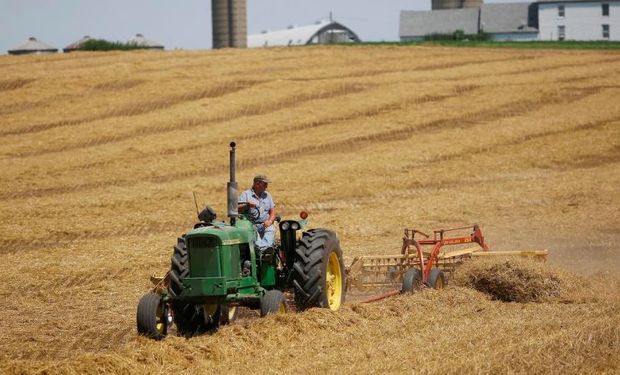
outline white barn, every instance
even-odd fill
[[[553,0],[539,0],[538,6],[539,40],[612,40],[616,41],[620,40],[620,0],[565,0],[561,1]]]
[[[345,43],[356,42],[360,41],[359,37],[349,28],[337,22],[321,21],[312,25],[295,27],[290,25],[287,29],[274,31],[265,31],[260,34],[248,35],[248,47],[252,48],[259,47],[288,46],[315,44]]]

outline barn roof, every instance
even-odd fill
[[[70,44],[63,48],[64,53],[65,52],[70,52],[80,48],[84,43],[92,39],[90,36],[86,35],[80,39]]]
[[[351,30],[345,26],[337,22],[321,21],[312,25],[302,26],[290,26],[286,29],[274,31],[265,31],[260,34],[248,35],[248,47],[284,46],[299,45],[305,45],[312,41],[314,37],[323,32],[329,30],[346,30],[353,36],[355,41],[359,41],[359,37]]]
[[[133,44],[135,44],[141,47],[151,49],[164,49],[163,45],[157,42],[148,39],[143,36],[143,34],[138,33],[133,37],[128,40],[128,43]]]
[[[57,48],[51,46],[43,42],[38,40],[34,37],[30,37],[30,38],[21,44],[7,51],[10,54],[17,54],[40,53],[54,53],[58,51]]]
[[[529,3],[498,3],[496,4],[483,4],[481,8],[481,14],[480,27],[484,32],[493,33],[503,33],[536,32],[539,30],[536,27],[537,21],[534,14],[529,13],[535,10],[531,8]]]
[[[446,34],[461,30],[466,34],[476,34],[478,31],[478,18],[479,8],[465,8],[463,9],[451,9],[427,11],[401,11],[400,16],[400,28],[399,33],[400,37],[414,37],[423,36],[431,34]]]

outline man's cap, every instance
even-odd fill
[[[270,181],[267,177],[266,175],[261,174],[254,176],[254,182],[261,181],[266,183],[270,183]]]

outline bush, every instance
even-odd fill
[[[426,35],[424,38],[425,41],[487,41],[491,39],[490,34],[481,31],[476,34],[465,34],[463,30],[457,30],[452,33],[443,34],[441,33],[437,33]]]
[[[102,39],[90,39],[82,44],[78,49],[84,51],[99,51],[122,50],[127,50],[142,49],[147,48],[134,43],[125,43],[117,41],[118,42],[113,42]]]

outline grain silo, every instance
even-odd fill
[[[432,10],[451,9],[480,7],[483,3],[483,0],[432,0]]]
[[[212,18],[213,40],[213,48],[243,48],[247,47],[247,0],[212,0]]]

